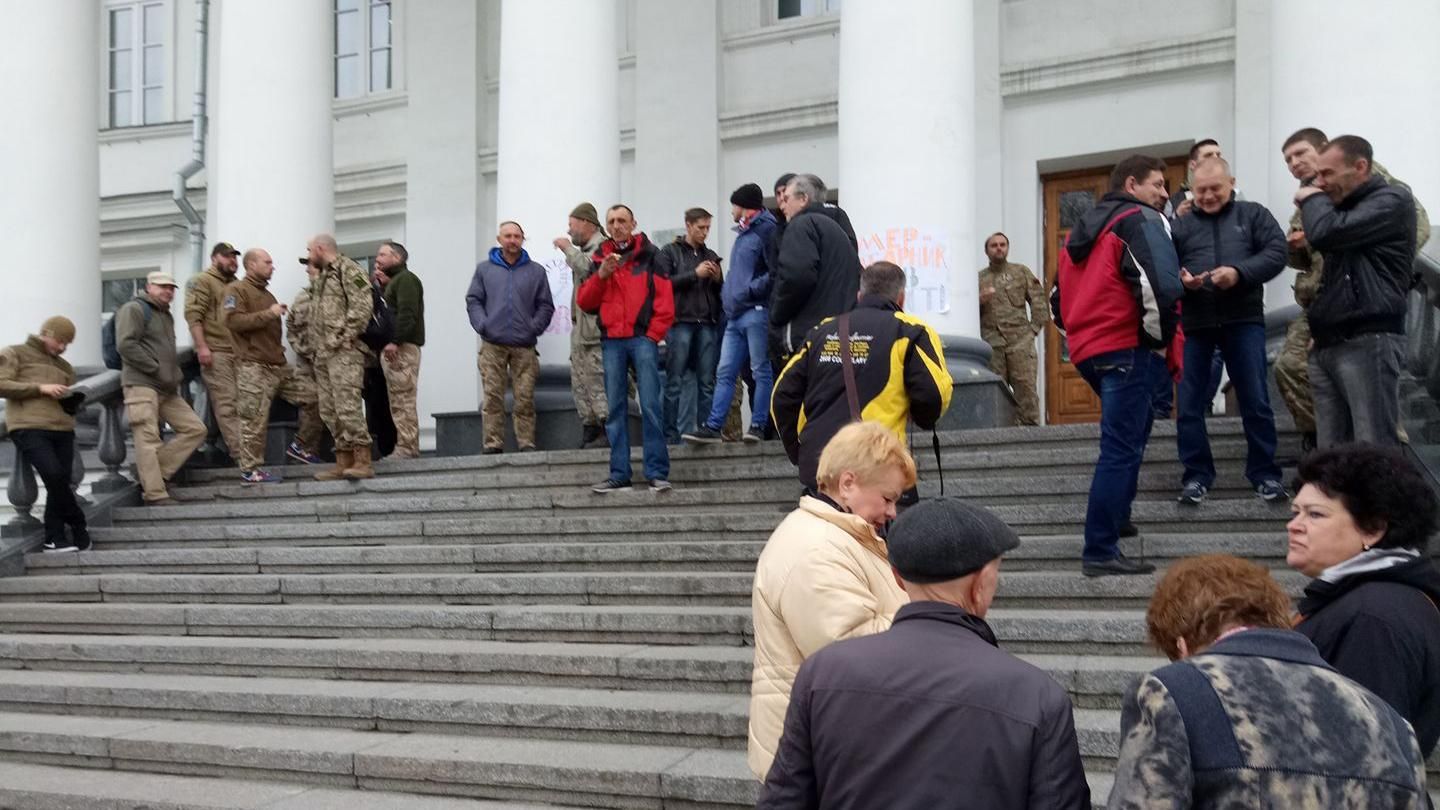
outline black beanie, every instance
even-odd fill
[[[760,210],[763,206],[763,191],[756,183],[748,183],[741,186],[732,193],[730,200],[732,204],[746,210]]]

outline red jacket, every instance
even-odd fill
[[[636,336],[644,336],[657,343],[662,341],[675,320],[674,302],[670,279],[654,271],[655,248],[643,233],[636,233],[623,251],[613,239],[605,241],[592,258],[595,270],[577,291],[576,303],[585,312],[598,313],[602,335],[606,339],[624,339]],[[609,278],[602,279],[597,272],[605,257],[615,253],[622,255],[622,262]]]

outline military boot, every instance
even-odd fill
[[[354,454],[350,451],[337,449],[335,450],[336,462],[334,467],[315,474],[314,479],[321,481],[341,480],[344,476],[344,472],[354,464]]]
[[[372,448],[368,445],[355,446],[352,452],[353,462],[342,474],[344,478],[352,480],[367,479],[375,477],[372,461]]]

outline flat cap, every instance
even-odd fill
[[[958,579],[971,574],[1020,545],[1020,539],[1013,529],[989,510],[950,497],[926,500],[908,509],[895,521],[887,535],[890,562],[904,580],[918,584],[929,584]]]

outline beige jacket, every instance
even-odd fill
[[[749,768],[762,781],[768,772],[778,745],[793,683],[802,662],[833,641],[879,633],[889,628],[895,612],[909,600],[893,578],[884,542],[864,519],[839,511],[822,500],[806,496],[773,532],[759,558],[752,596],[755,647],[749,722]]]
[[[8,430],[34,429],[56,431],[74,431],[75,417],[65,412],[59,401],[40,394],[40,386],[46,384],[75,385],[76,375],[68,362],[47,352],[41,339],[31,335],[26,342],[0,350],[0,396],[6,399],[5,421]]]

